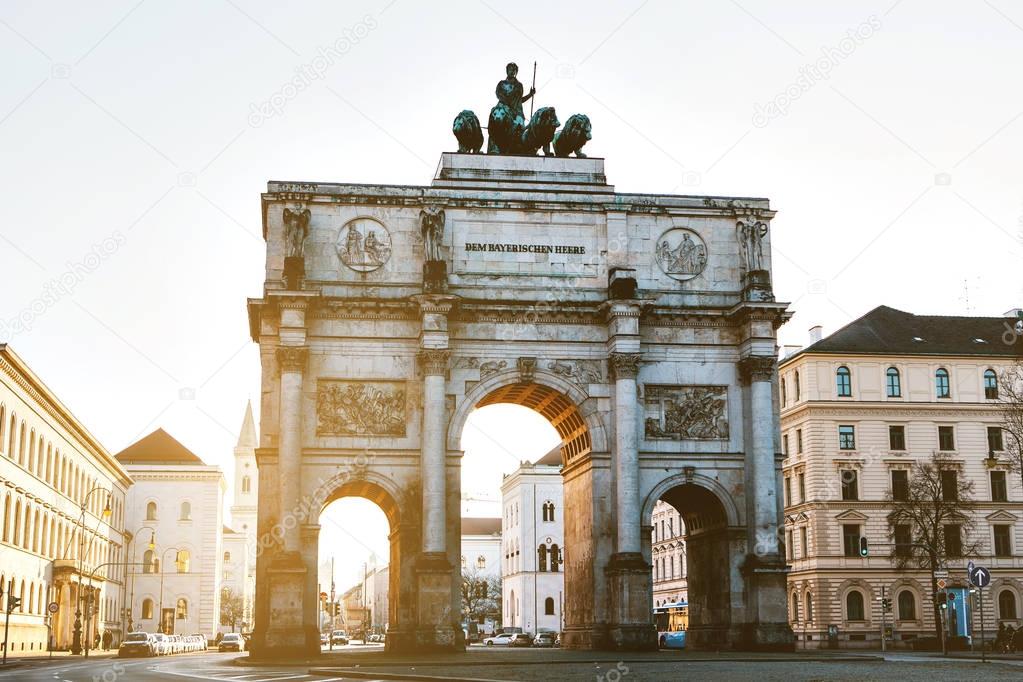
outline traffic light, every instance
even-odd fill
[[[22,599],[13,595],[9,595],[8,597],[7,612],[10,614],[21,606]]]
[[[935,600],[938,605],[940,609],[946,609],[947,605],[946,601],[947,595],[945,591],[941,590],[935,594]]]
[[[884,613],[890,613],[892,610],[892,602],[890,598],[882,598],[882,608]]]
[[[341,614],[340,603],[336,602],[335,602],[333,606],[333,615],[336,616],[340,616]]]
[[[866,536],[861,536],[859,539],[859,553],[861,557],[867,557],[869,553],[868,546],[868,542]]]

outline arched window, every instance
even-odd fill
[[[225,551],[223,555],[223,563],[227,563],[231,561],[231,554],[229,551]]]
[[[147,598],[142,601],[142,612],[141,619],[153,619],[154,603],[152,599]]]
[[[936,398],[950,398],[950,393],[949,374],[947,370],[943,368],[939,368],[935,373],[935,382]]]
[[[146,520],[157,520],[157,505],[155,501],[150,501],[146,507]]]
[[[177,555],[177,573],[188,573],[190,568],[190,554],[188,550],[180,550]]]
[[[1010,590],[1006,589],[998,594],[998,610],[1000,619],[1013,620],[1017,619],[1017,607],[1015,594]]]
[[[864,602],[863,594],[857,590],[853,590],[848,593],[846,597],[846,616],[848,621],[865,621]]]
[[[486,559],[482,554],[477,557],[476,565],[478,569],[482,570],[486,568]]]
[[[178,598],[176,605],[176,619],[188,619],[188,601],[184,598]]]
[[[21,502],[19,498],[15,504],[14,522],[13,529],[13,537],[12,542],[16,545],[20,545],[21,537],[21,525],[22,521]]]
[[[251,489],[251,480],[249,476],[243,476],[241,483],[241,493],[249,493]]]
[[[550,556],[551,572],[559,572],[559,567],[561,562],[559,546],[556,544],[552,544],[550,551]]]
[[[889,367],[886,372],[886,392],[888,397],[901,397],[901,384],[900,373],[898,369],[894,367]]]
[[[10,538],[11,508],[11,494],[5,496],[3,516],[3,533],[2,538],[4,542],[8,542]]]
[[[154,554],[153,550],[146,550],[143,556],[143,573],[151,573],[155,572]]]
[[[914,594],[909,590],[904,590],[899,593],[897,598],[898,606],[898,616],[899,620],[916,620],[916,600]]]
[[[545,599],[544,614],[547,615],[555,615],[555,605],[553,597],[548,597]]]
[[[836,385],[837,395],[840,397],[851,397],[851,374],[849,368],[842,366],[838,368],[836,375]]]
[[[791,599],[791,607],[790,620],[795,623],[799,621],[799,604],[798,595],[795,593],[793,593]]]
[[[190,502],[186,501],[182,501],[180,508],[180,520],[191,520],[191,507]]]
[[[987,369],[984,373],[983,377],[984,383],[984,389],[985,399],[993,400],[998,398],[998,381],[996,373],[991,369]]]
[[[787,405],[788,402],[786,385],[786,381],[783,377],[780,380],[780,389],[781,395],[782,405]]]
[[[794,373],[794,382],[795,394],[794,398],[797,403],[800,399],[800,379],[799,372],[797,369]]]
[[[546,545],[542,544],[538,546],[538,571],[543,572],[547,572],[547,549]]]

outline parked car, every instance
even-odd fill
[[[533,637],[526,633],[514,633],[509,644],[510,647],[530,647],[533,643]]]
[[[326,633],[321,633],[320,636],[320,642],[321,646],[327,646],[329,643],[329,635]]]
[[[157,656],[167,655],[171,653],[170,643],[167,636],[161,633],[156,633],[151,635],[153,642],[154,650]]]
[[[349,639],[345,631],[341,630],[336,630],[331,633],[331,643],[335,645],[345,645],[349,644]]]
[[[485,646],[509,646],[516,633],[502,633],[495,636],[484,638],[483,642]]]
[[[118,649],[118,657],[145,656],[147,657],[156,655],[156,650],[152,635],[142,632],[134,632],[129,633]]]
[[[660,634],[659,641],[659,648],[680,649],[684,649],[686,644],[686,631],[682,630],[677,631],[665,632]]]
[[[533,641],[533,646],[540,648],[553,648],[555,645],[556,637],[556,633],[552,632],[548,632],[539,632]]]
[[[245,650],[245,643],[241,635],[237,633],[226,633],[222,639],[218,647],[218,651],[235,651],[240,652]]]

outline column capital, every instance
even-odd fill
[[[609,373],[613,380],[628,378],[635,379],[638,374],[638,370],[642,360],[642,353],[635,353],[613,352],[608,356],[608,363]]]
[[[747,383],[761,381],[771,381],[776,371],[776,358],[772,356],[749,356],[740,360],[738,365],[742,379]]]
[[[450,350],[444,349],[423,349],[418,352],[417,359],[421,369],[424,375],[445,375],[447,371],[450,357]]]
[[[276,357],[280,372],[304,372],[308,357],[308,347],[304,346],[282,346],[277,348]]]

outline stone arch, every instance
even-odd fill
[[[681,473],[666,478],[659,482],[646,497],[642,507],[641,520],[646,526],[646,521],[652,517],[654,507],[659,500],[672,489],[687,485],[703,488],[713,494],[721,504],[726,515],[726,526],[739,526],[742,522],[742,516],[732,497],[723,485],[715,479],[698,473],[690,475]]]
[[[519,404],[533,409],[548,419],[563,438],[564,457],[566,462],[574,457],[592,452],[607,452],[609,448],[607,432],[598,411],[597,401],[576,385],[538,367],[529,381],[524,382],[519,371],[514,369],[500,371],[479,382],[468,391],[457,406],[450,420],[447,433],[447,447],[449,451],[461,450],[461,436],[470,413],[478,407],[501,403]]]

